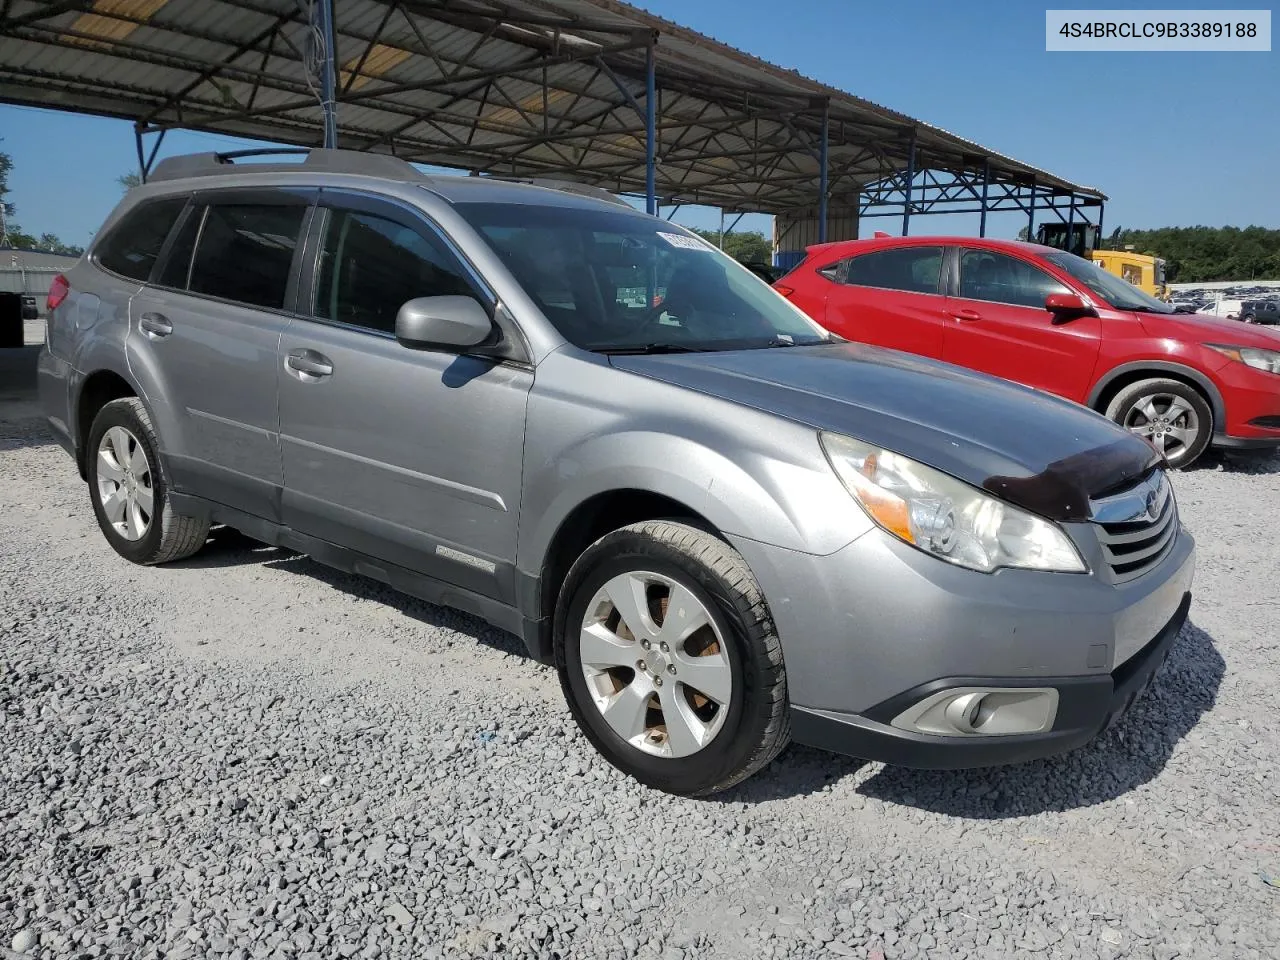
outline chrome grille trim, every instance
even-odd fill
[[[1154,567],[1173,546],[1179,527],[1176,504],[1167,474],[1159,471],[1129,489],[1108,497],[1091,501],[1091,514],[1104,556],[1111,571],[1113,582],[1120,583],[1135,579]]]

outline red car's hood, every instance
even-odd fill
[[[1239,346],[1250,346],[1280,351],[1280,329],[1207,315],[1193,314],[1161,314],[1133,313],[1148,334],[1154,337],[1165,337],[1202,343],[1221,343]]]

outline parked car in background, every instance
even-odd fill
[[[1196,312],[1200,315],[1220,317],[1224,319],[1235,320],[1240,319],[1243,306],[1243,300],[1232,298],[1216,298],[1203,306]]]
[[[1241,303],[1240,319],[1245,322],[1266,325],[1280,325],[1280,299],[1258,299],[1245,301]]]
[[[843,337],[914,353],[1007,378],[1088,406],[1152,442],[1173,467],[1189,466],[1209,447],[1262,448],[1280,446],[1280,339],[1274,332],[1207,317],[1175,314],[1173,308],[1078,256],[1048,247],[1013,241],[943,237],[909,237],[846,241],[810,247],[804,260],[774,286],[823,325]]]
[[[304,163],[237,165],[217,156],[170,158],[122,200],[79,263],[51,286],[49,334],[39,362],[40,394],[50,425],[82,474],[103,536],[120,555],[142,565],[176,560],[200,551],[212,521],[480,617],[522,636],[531,656],[555,665],[571,711],[589,741],[614,765],[656,788],[693,796],[721,791],[765,766],[790,739],[863,757],[920,767],[987,766],[1060,752],[1088,741],[1133,703],[1159,668],[1187,615],[1195,555],[1160,459],[1149,445],[1080,407],[999,379],[833,337],[746,269],[690,232],[614,201],[487,178],[429,177],[395,158],[314,150]]]
[[[21,314],[23,320],[33,320],[38,319],[38,306],[36,298],[32,295],[24,293],[21,297]]]

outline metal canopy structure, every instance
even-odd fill
[[[833,211],[856,217],[901,216],[903,234],[915,215],[976,211],[985,234],[987,212],[1024,211],[1032,228],[1038,210],[1064,221],[1100,222],[1105,196],[930,125],[776,66],[616,0],[0,0],[0,101],[119,117],[135,122],[141,167],[150,167],[142,140],[153,133],[152,160],[165,130],[184,128],[304,145],[326,143],[484,174],[567,178],[647,198],[649,206],[707,203],[729,211],[816,217],[821,240]]]

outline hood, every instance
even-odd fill
[[[1085,407],[1003,380],[924,358],[862,344],[846,344],[668,355],[611,357],[615,367],[875,444],[932,466],[1051,519],[1069,521],[1089,518],[1089,500],[1134,482],[1162,461],[1153,446]]]
[[[1133,314],[1141,323],[1144,330],[1151,336],[1173,338],[1200,343],[1219,343],[1275,350],[1280,350],[1280,330],[1268,326],[1252,324],[1206,314],[1154,314],[1139,313]]]

